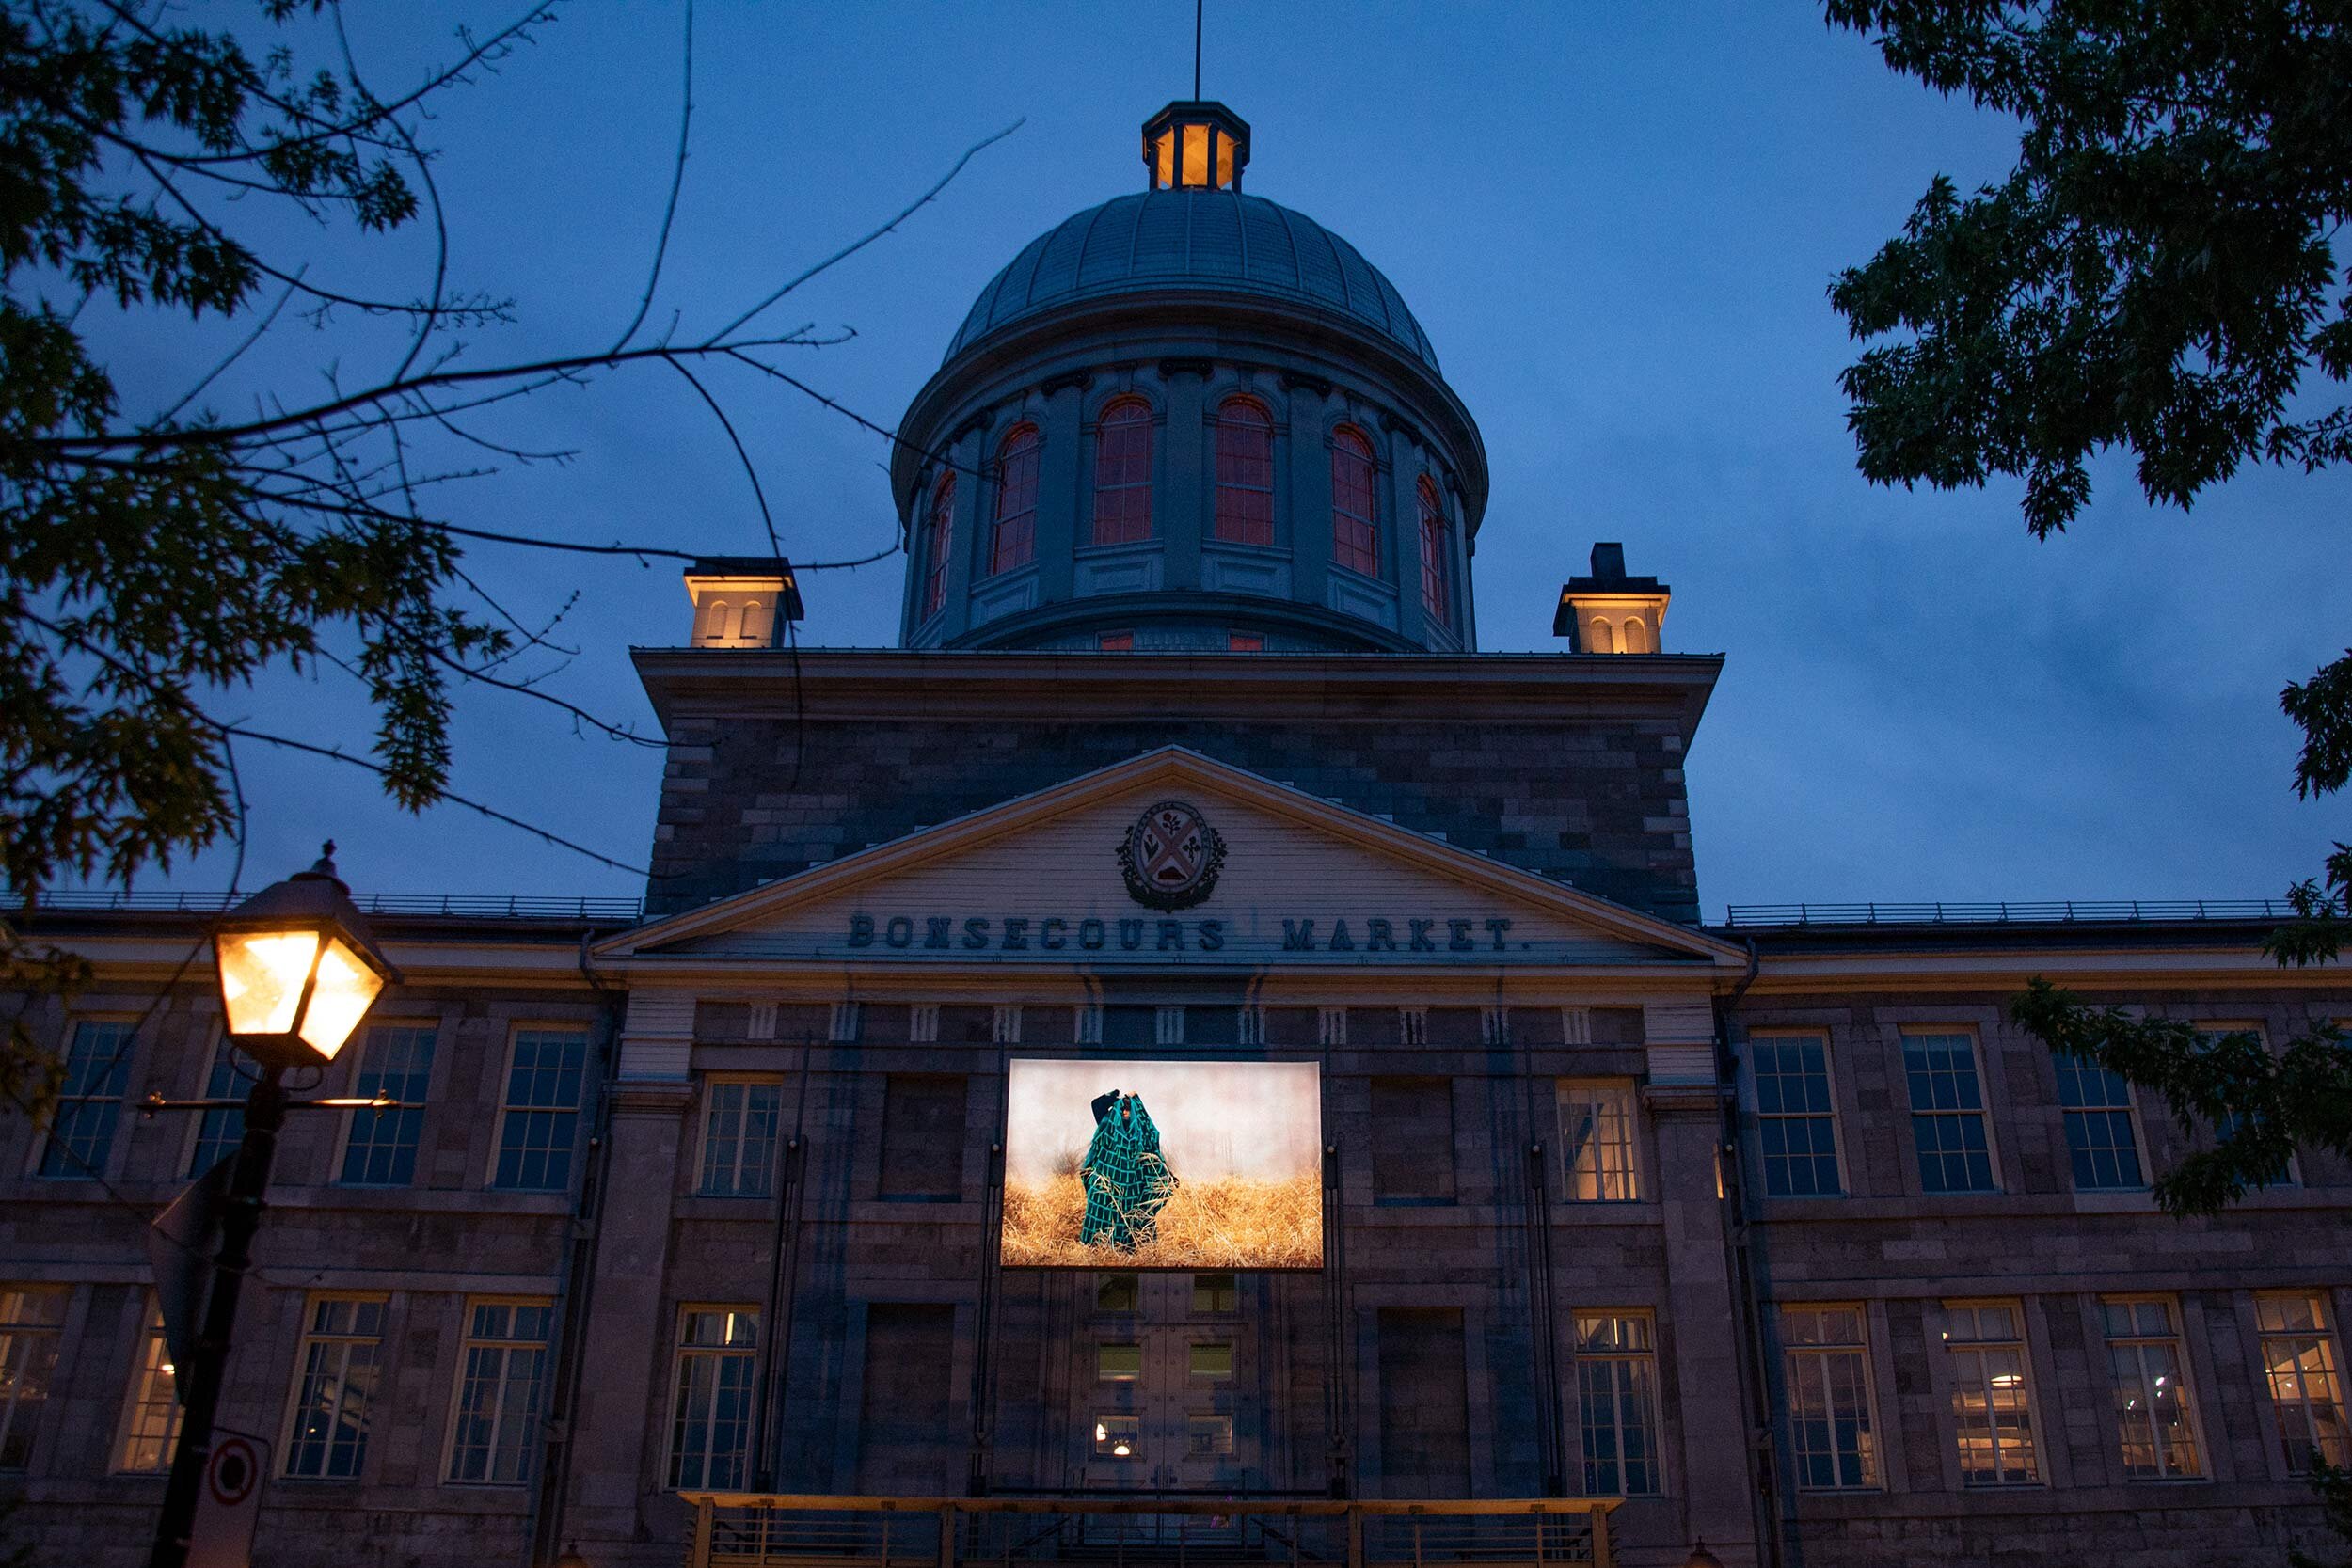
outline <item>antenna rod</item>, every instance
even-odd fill
[[[1204,0],[1196,0],[1196,37],[1194,87],[1194,99],[1197,103],[1200,97],[1202,19]]]

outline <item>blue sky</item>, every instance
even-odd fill
[[[2010,128],[1892,72],[1807,4],[1366,6],[1210,2],[1204,87],[1254,124],[1248,189],[1303,210],[1354,241],[1411,302],[1486,436],[1494,482],[1474,570],[1484,647],[1547,650],[1555,586],[1604,538],[1675,587],[1667,648],[1729,655],[1688,769],[1704,907],[1787,900],[2268,895],[2315,868],[2328,838],[2352,836],[2344,801],[2296,802],[2287,786],[2296,738],[2275,696],[2351,641],[2345,475],[2246,474],[2185,515],[2146,507],[2122,460],[2100,465],[2094,506],[2068,536],[2036,545],[2019,523],[2012,486],[1954,496],[1871,489],[1854,472],[1835,376],[1853,353],[1823,289],[1896,230],[1936,171],[1973,184],[2006,171]],[[1029,238],[1073,211],[1139,184],[1136,124],[1190,86],[1191,7],[706,4],[696,13],[691,158],[653,319],[710,328],[919,194],[976,139],[1023,120],[902,229],[796,294],[770,320],[856,328],[854,342],[803,353],[804,379],[885,424],[906,407],[981,285]],[[460,284],[516,299],[516,324],[464,333],[469,362],[529,358],[609,341],[634,310],[668,183],[680,111],[682,10],[675,4],[577,4],[494,71],[441,100],[430,126]],[[446,485],[444,515],[475,527],[742,554],[766,547],[759,518],[720,429],[676,377],[649,368],[542,394],[490,427],[501,440],[577,453]],[[239,757],[252,812],[247,886],[284,874],[331,833],[363,890],[629,894],[636,879],[447,807],[408,818],[349,768],[246,747]],[[573,732],[553,711],[492,690],[462,697],[454,787],[627,863],[642,863],[652,830],[660,754]],[[882,441],[791,393],[721,372],[714,382],[759,467],[787,551],[803,560],[864,555],[894,537]],[[682,640],[687,604],[672,569],[485,547],[468,564],[526,620],[572,605],[556,637],[578,650],[549,689],[653,734],[626,649]],[[352,3],[353,41],[382,94],[454,56],[453,25],[495,26],[507,8]],[[349,320],[319,332],[288,319],[219,396],[301,395],[331,357],[347,382],[398,359],[381,325]],[[240,207],[278,264],[413,293],[432,257],[422,230],[363,243]],[[228,338],[91,316],[131,406],[167,404]],[[892,643],[903,560],[807,578],[808,644]],[[363,748],[370,721],[349,679],[333,670],[233,696],[223,711]],[[230,861],[217,850],[174,871],[168,886],[224,886]],[[188,8],[192,20],[249,18],[227,5]]]

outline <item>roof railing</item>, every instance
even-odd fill
[[[1728,906],[1723,925],[1727,927],[1896,925],[1967,925],[2234,921],[2273,921],[2297,918],[2294,905],[2280,899],[2194,899],[2186,900],[2061,900],[2058,901],[1797,903]]]
[[[353,895],[363,912],[373,916],[436,916],[633,923],[643,917],[643,900],[625,896],[566,896],[436,894],[362,894]],[[45,891],[29,903],[19,896],[0,895],[0,909],[30,909],[70,912],[112,911],[140,912],[216,913],[232,907],[248,895],[219,892],[126,892],[119,890]]]

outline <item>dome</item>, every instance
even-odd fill
[[[1393,341],[1435,373],[1438,362],[1426,336],[1394,286],[1350,244],[1301,213],[1234,189],[1164,188],[1125,195],[1079,213],[1035,239],[984,288],[946,352],[947,361],[997,330],[1072,303],[1179,289],[1268,296],[1323,310]]]

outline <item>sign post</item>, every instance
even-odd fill
[[[268,1473],[269,1445],[259,1437],[216,1427],[193,1517],[185,1568],[249,1568],[264,1479]]]

